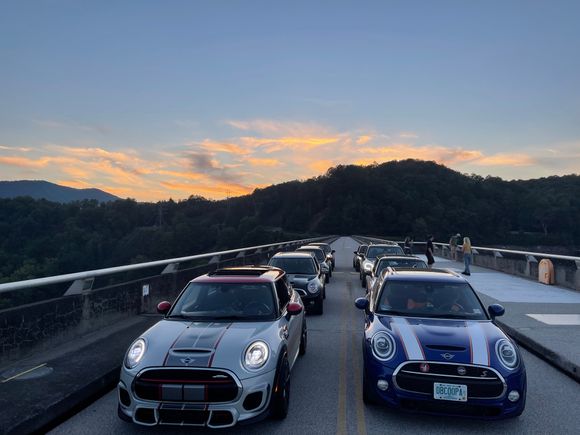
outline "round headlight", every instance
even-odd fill
[[[314,280],[309,281],[307,286],[307,290],[311,293],[315,294],[318,290],[318,284],[316,279],[312,279]]]
[[[365,272],[369,272],[371,271],[373,266],[372,263],[368,262],[365,262],[363,266],[363,268]]]
[[[125,364],[127,368],[131,369],[138,365],[142,359],[145,353],[146,349],[146,344],[145,339],[139,338],[131,345],[127,353]]]
[[[248,346],[244,354],[243,360],[245,368],[252,371],[257,370],[264,366],[268,360],[269,354],[269,349],[266,343],[262,341],[255,341]]]
[[[396,350],[396,346],[394,338],[387,332],[382,331],[378,332],[372,337],[371,342],[373,353],[376,358],[383,361],[387,361],[393,358]]]
[[[496,353],[501,364],[508,369],[512,369],[516,367],[518,363],[518,358],[516,350],[514,346],[508,340],[504,339],[499,339],[496,344]]]

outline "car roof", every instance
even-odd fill
[[[312,243],[307,244],[310,246],[330,246],[330,244],[329,243],[317,242],[314,242]]]
[[[371,247],[390,247],[397,246],[401,247],[396,243],[373,243],[369,245],[369,249]]]
[[[386,280],[409,281],[443,282],[456,283],[468,282],[467,280],[455,272],[447,269],[427,269],[405,268],[394,268],[388,267],[383,271],[383,275]]]
[[[273,282],[282,277],[285,273],[283,270],[272,266],[242,266],[238,267],[231,267],[218,269],[196,278],[190,282],[216,282],[239,283],[264,282]]]
[[[305,245],[302,246],[296,249],[296,251],[302,250],[304,251],[308,251],[319,250],[323,252],[324,252],[323,249],[317,246]]]
[[[416,260],[421,262],[425,262],[420,257],[408,255],[395,254],[391,255],[387,254],[383,254],[378,257],[377,258],[377,262],[379,262],[383,259],[390,260],[394,259],[397,260]]]
[[[279,252],[275,254],[272,258],[281,258],[279,257],[288,258],[307,258],[311,259],[313,258],[311,254],[306,252],[300,252],[292,251],[290,252]]]

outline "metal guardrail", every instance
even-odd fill
[[[307,244],[313,242],[332,238],[333,236],[320,237],[273,243],[273,244],[255,246],[223,251],[207,253],[189,256],[128,265],[80,272],[49,277],[33,279],[9,283],[0,284],[0,294],[2,293],[55,284],[74,281],[72,287],[78,282],[82,282],[102,276],[132,271],[161,266],[167,266],[165,273],[171,272],[181,263],[207,258],[211,258],[234,254],[238,253],[242,255],[247,251],[252,251],[269,250],[277,247],[281,249],[290,245],[299,244]]]

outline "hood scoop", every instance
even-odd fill
[[[172,351],[170,352],[177,353],[182,353],[203,355],[210,354],[214,351],[209,349],[204,349],[184,348],[175,348],[170,350]]]
[[[464,351],[467,349],[466,348],[462,346],[442,345],[426,345],[426,348],[431,350],[438,351]]]

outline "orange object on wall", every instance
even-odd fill
[[[538,278],[539,282],[546,284],[554,284],[555,280],[554,273],[554,268],[553,264],[550,260],[546,259],[542,259],[539,264],[538,274]]]

